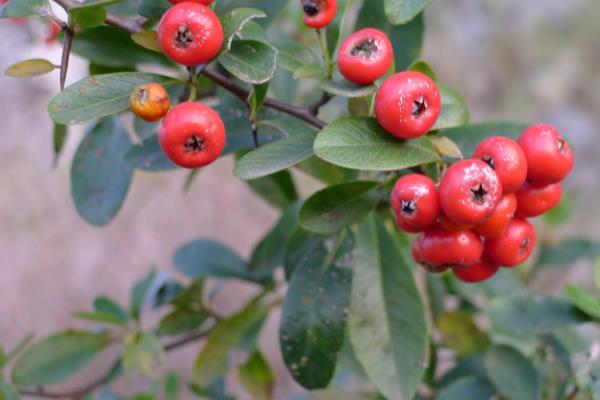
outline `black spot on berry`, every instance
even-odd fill
[[[491,156],[487,155],[484,155],[482,158],[483,161],[489,165],[492,169],[496,169],[496,166],[494,160]]]
[[[422,115],[429,107],[427,102],[423,95],[419,97],[413,103],[412,114],[414,117],[418,117]]]
[[[414,200],[403,200],[401,203],[401,212],[404,214],[409,216],[414,214],[416,211],[416,204]]]
[[[471,191],[473,195],[473,200],[478,203],[482,203],[485,201],[488,191],[484,188],[482,183],[479,183],[479,185],[473,188],[471,188]]]
[[[203,139],[195,135],[194,135],[188,139],[184,146],[187,153],[194,153],[199,152],[203,150],[205,146],[205,143]]]
[[[320,12],[321,8],[317,1],[310,0],[309,1],[305,1],[303,4],[303,9],[306,15],[312,17],[316,15]]]
[[[187,25],[181,25],[178,29],[175,38],[174,43],[176,47],[184,49],[190,46],[194,41],[192,32]]]
[[[352,56],[362,57],[369,58],[379,50],[376,41],[371,38],[366,38],[356,43],[350,52]]]

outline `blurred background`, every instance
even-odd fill
[[[277,212],[252,194],[246,185],[232,176],[233,160],[228,156],[200,173],[188,194],[182,192],[186,171],[156,174],[137,173],[123,210],[109,226],[101,229],[88,225],[76,213],[70,195],[69,168],[73,153],[82,136],[83,127],[74,127],[57,168],[53,170],[52,125],[45,109],[48,102],[58,91],[58,77],[56,73],[24,81],[1,76],[0,210],[0,342],[9,348],[30,331],[40,335],[80,324],[71,316],[73,310],[89,309],[93,297],[105,293],[127,305],[131,286],[153,266],[174,274],[171,258],[175,248],[197,237],[211,237],[226,243],[245,257],[277,218]],[[564,186],[574,211],[568,223],[543,240],[555,240],[565,236],[595,238],[600,231],[600,187],[598,178],[600,146],[596,127],[600,125],[600,25],[600,2],[593,0],[515,0],[437,1],[426,10],[426,31],[423,59],[433,65],[440,81],[459,90],[465,98],[473,122],[488,121],[548,122],[556,125],[571,142],[576,154],[576,169]],[[27,58],[46,58],[59,63],[61,45],[44,43],[46,25],[33,21],[21,25],[3,19],[0,24],[0,69]],[[276,345],[276,316],[260,339],[269,361],[277,370],[276,399],[302,392],[287,376]],[[238,289],[222,291],[216,301],[218,311],[229,313],[254,292],[252,288],[233,283]],[[199,345],[192,345],[170,356],[169,367],[188,374]],[[576,275],[565,278],[560,270],[539,283],[540,290],[559,291],[563,279],[584,279]],[[87,65],[73,56],[68,82],[76,81],[87,73]],[[69,385],[86,380],[85,374],[71,381]],[[307,182],[302,191],[310,194],[312,183]],[[580,260],[584,271],[589,264]]]

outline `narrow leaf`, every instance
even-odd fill
[[[14,64],[10,66],[4,71],[7,76],[15,77],[24,78],[42,75],[52,72],[53,70],[57,68],[54,64],[47,60],[43,59],[30,59]]]

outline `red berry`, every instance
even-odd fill
[[[502,197],[502,188],[498,177],[494,170],[483,161],[470,159],[458,161],[448,168],[441,180],[439,189],[441,206],[445,215],[458,224],[471,225],[477,225],[482,223],[493,214]]]
[[[486,238],[498,238],[505,232],[506,228],[514,216],[517,208],[517,198],[514,193],[511,193],[503,196],[500,202],[494,211],[491,217],[489,218],[483,223],[473,228],[474,232]]]
[[[422,259],[429,265],[441,266],[469,265],[478,261],[482,255],[483,249],[483,244],[479,236],[468,230],[459,232],[449,231],[439,225],[434,225],[423,232],[417,239]]]
[[[438,221],[438,223],[446,229],[452,231],[458,232],[472,229],[474,225],[470,225],[460,224],[455,222],[442,213]]]
[[[355,83],[362,85],[369,84],[384,76],[391,66],[393,59],[393,50],[392,45],[385,33],[379,30],[372,28],[366,28],[350,35],[342,44],[339,50],[338,61],[338,67],[342,75],[347,79]]]
[[[528,218],[541,215],[555,207],[560,201],[562,193],[560,182],[558,183],[547,185],[542,185],[529,183],[525,183],[516,193],[518,204],[516,214],[518,218]]]
[[[377,119],[382,127],[393,136],[403,139],[411,139],[419,137],[427,133],[434,125],[441,110],[441,97],[435,82],[422,73],[414,71],[405,71],[393,75],[386,79],[377,92],[375,100],[375,112]]]
[[[414,261],[418,264],[429,273],[442,273],[446,271],[450,267],[446,265],[431,265],[426,262],[423,258],[421,252],[420,243],[422,242],[415,240],[412,244],[412,254]]]
[[[183,3],[186,2],[196,3],[208,6],[209,5],[215,1],[213,0],[169,0],[172,5]]]
[[[392,191],[390,200],[392,209],[396,216],[397,220],[416,228],[424,228],[433,224],[437,219],[440,213],[440,209],[438,192],[434,182],[429,177],[419,174],[412,174],[399,178]]]
[[[423,232],[424,228],[414,226],[409,224],[398,218],[396,218],[396,224],[398,228],[405,232],[410,233],[418,233]]]
[[[159,140],[161,147],[168,158],[177,165],[186,168],[197,168],[210,164],[218,158],[224,149],[226,141],[225,127],[219,115],[209,107],[198,103],[188,102],[178,105],[171,110],[164,119],[159,132]]]
[[[503,194],[514,193],[525,181],[527,174],[527,161],[521,147],[513,140],[507,137],[499,136],[493,136],[481,142],[477,147],[473,155],[473,159],[479,159],[485,162],[493,168],[498,176],[502,185]]]
[[[48,23],[48,34],[45,40],[47,44],[51,44],[57,41],[58,36],[61,31],[61,27],[58,23],[53,20],[49,20]]]
[[[499,267],[495,265],[484,260],[481,260],[476,263],[469,266],[457,266],[453,268],[453,272],[456,277],[460,280],[464,282],[470,283],[474,283],[484,281],[492,277],[498,271]]]
[[[530,256],[535,246],[536,240],[536,234],[534,226],[526,220],[522,219],[513,219],[507,227],[503,235],[498,238],[487,240],[485,246],[484,256],[493,263],[506,267],[512,267],[522,263]]]
[[[518,139],[518,143],[522,148],[528,163],[528,168],[527,179],[535,183],[544,184],[558,183],[566,177],[572,169],[573,165],[573,154],[569,145],[559,131],[551,125],[545,124],[539,124],[527,128]]]
[[[336,0],[300,0],[304,11],[304,24],[309,27],[314,28],[324,28],[332,22],[336,15],[337,7]]]
[[[164,53],[174,61],[182,65],[193,66],[208,62],[217,56],[222,46],[224,34],[220,20],[211,9],[201,4],[184,2],[171,7],[162,17],[158,30],[158,38],[160,46]]]

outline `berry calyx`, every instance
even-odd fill
[[[460,280],[464,282],[471,283],[475,283],[484,281],[490,278],[496,274],[499,269],[500,268],[496,265],[485,260],[481,260],[469,266],[458,266],[454,267],[452,271],[455,276]]]
[[[421,230],[435,223],[440,213],[440,209],[438,192],[434,182],[429,177],[419,174],[412,174],[399,178],[392,191],[390,199],[391,206],[401,229],[405,229],[406,225]],[[414,232],[414,230],[409,230],[409,232]]]
[[[148,83],[137,86],[132,92],[130,98],[130,107],[133,113],[142,119],[149,122],[155,122],[163,118],[167,113],[170,107],[170,100],[169,95],[163,86],[157,83]]]
[[[529,183],[525,183],[516,193],[518,204],[516,212],[516,216],[520,218],[529,218],[538,216],[545,213],[555,207],[560,202],[562,191],[560,183],[544,185]]]
[[[210,164],[220,156],[225,146],[226,140],[225,127],[219,115],[209,107],[198,103],[187,102],[178,105],[171,110],[164,119],[159,132],[159,143],[165,154],[173,163],[185,168],[197,168]]]
[[[330,24],[336,16],[337,8],[336,0],[301,0],[302,7],[304,11],[304,24],[309,27],[314,28],[323,28]]]
[[[479,260],[483,251],[483,244],[479,236],[468,230],[467,231],[455,232],[447,230],[439,225],[434,225],[420,234],[416,241],[422,260],[431,266],[442,267],[452,267],[458,265],[471,265]]]
[[[524,152],[528,165],[527,179],[533,183],[542,184],[548,184],[557,183],[563,180],[569,174],[573,167],[573,153],[568,143],[559,131],[551,125],[547,124],[532,125],[524,131],[519,138],[518,142]]]
[[[191,66],[207,63],[217,56],[221,48],[224,38],[223,28],[219,19],[211,9],[202,4],[187,2],[182,2],[169,9],[162,17],[158,30],[158,38],[161,49],[170,59],[182,65]]]
[[[393,136],[403,139],[414,139],[427,133],[434,125],[441,110],[441,97],[437,86],[434,81],[427,76],[417,71],[405,71],[393,75],[386,79],[377,92],[375,99],[375,112],[377,120],[384,129]]]
[[[386,34],[379,30],[372,28],[366,28],[351,34],[342,44],[339,51],[337,64],[340,72],[344,77],[350,81],[360,85],[364,85],[369,84],[384,76],[389,69],[393,61],[393,50],[392,45]]]
[[[507,137],[497,136],[493,136],[481,142],[476,148],[472,158],[481,160],[487,163],[490,167],[494,169],[499,178],[502,185],[503,193],[512,193],[519,189],[525,180],[527,175],[527,160],[520,146],[513,140]]]
[[[501,236],[505,232],[506,228],[514,216],[517,208],[517,198],[514,193],[509,193],[511,194],[504,195],[491,216],[483,223],[473,228],[474,232],[486,238],[496,238]]]
[[[487,240],[485,245],[484,256],[493,263],[506,267],[513,267],[522,263],[529,258],[536,244],[536,234],[534,226],[525,219],[513,219],[507,227],[503,235],[495,239]]]
[[[439,188],[441,206],[445,215],[458,224],[469,225],[479,225],[491,216],[502,198],[502,187],[495,171],[484,161],[470,159],[459,161],[448,168],[441,180]]]

